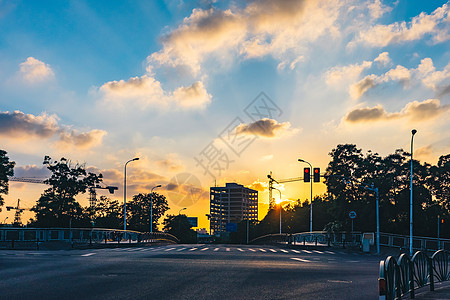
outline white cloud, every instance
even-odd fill
[[[188,87],[181,87],[174,91],[173,95],[177,102],[180,106],[185,108],[196,107],[204,107],[210,103],[212,96],[208,94],[202,82],[198,81]]]
[[[390,63],[391,63],[391,58],[390,60],[389,53],[387,52],[381,52],[378,57],[374,59],[374,62],[380,63],[381,65],[386,66]]]
[[[86,132],[81,132],[64,125],[58,125],[59,119],[56,115],[47,115],[45,112],[38,116],[30,114],[25,114],[19,111],[7,112],[0,112],[0,135],[7,138],[17,140],[26,140],[33,137],[50,140],[55,139],[59,146],[73,146],[84,149],[93,147],[101,144],[103,136],[106,134],[106,131],[96,129]]]
[[[251,2],[243,8],[234,7],[223,11],[213,8],[206,10],[194,9],[191,15],[183,20],[182,24],[167,34],[163,39],[163,49],[148,56],[148,70],[153,71],[155,66],[186,67],[190,69],[194,75],[199,74],[203,63],[211,57],[220,62],[226,62],[231,58],[239,56],[244,59],[257,58],[270,55],[282,62],[279,67],[289,66],[294,69],[296,64],[304,59],[303,53],[310,43],[325,35],[335,37],[340,34],[336,24],[339,16],[339,9],[345,4],[339,1],[295,0],[283,1],[262,0]]]
[[[41,61],[36,59],[32,57],[28,57],[26,61],[20,64],[20,70],[21,74],[26,81],[33,83],[45,81],[54,78],[54,73],[50,66]]]
[[[291,135],[296,133],[300,130],[290,128],[291,126],[290,122],[286,122],[280,123],[273,119],[264,118],[264,119],[259,120],[252,123],[246,124],[241,124],[236,127],[236,133],[239,134],[256,135],[261,136],[267,138],[271,138],[282,137],[287,135]]]
[[[339,85],[343,82],[350,81],[354,81],[358,79],[362,72],[366,69],[370,68],[372,65],[372,61],[364,61],[360,64],[353,64],[346,66],[334,67],[328,71],[325,75],[326,79],[326,83],[329,85]]]
[[[205,108],[211,101],[212,96],[208,94],[202,82],[198,81],[187,87],[180,87],[173,92],[168,92],[162,89],[160,82],[149,76],[145,75],[144,76],[131,78],[127,81],[122,80],[109,82],[102,85],[99,89],[103,97],[104,101],[121,106],[126,106],[130,104],[135,105],[141,108],[146,108],[150,106],[164,109],[173,107],[188,108]]]
[[[448,84],[448,80],[450,77],[450,63],[441,71],[436,71],[431,58],[426,58],[421,60],[421,62],[418,67],[409,69],[399,65],[394,68],[389,70],[383,74],[380,75],[372,74],[366,76],[357,82],[351,85],[349,91],[352,98],[357,99],[361,98],[366,92],[375,87],[384,83],[390,82],[392,81],[401,83],[405,87],[408,83],[412,81],[421,83],[425,86],[436,91],[444,88]]]
[[[384,14],[392,11],[392,7],[387,6],[382,4],[381,1],[382,0],[374,0],[373,2],[368,4],[369,13],[373,19],[377,19],[384,15]]]
[[[394,113],[389,113],[380,105],[373,107],[358,108],[351,111],[344,117],[344,121],[351,123],[371,122],[393,120],[403,118],[408,118],[416,122],[432,119],[437,117],[443,113],[450,110],[450,105],[441,105],[439,99],[430,99],[420,102],[416,100],[405,105],[405,106],[400,112]]]
[[[407,42],[421,39],[427,35],[431,36],[433,42],[436,43],[444,42],[450,38],[449,31],[449,27],[448,4],[444,4],[443,6],[438,8],[430,14],[422,13],[415,17],[408,23],[404,21],[386,25],[381,25],[379,24],[359,33],[358,37],[348,44],[351,47],[360,44],[377,47],[384,47],[390,44]]]

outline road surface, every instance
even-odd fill
[[[377,283],[380,257],[364,254],[343,252],[338,250],[308,250],[281,248],[269,246],[221,245],[206,244],[208,245],[174,245],[120,248],[72,250],[36,251],[0,250],[0,299],[7,299],[373,299],[377,298]]]

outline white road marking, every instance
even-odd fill
[[[291,250],[296,253],[300,253],[300,251],[296,250]]]
[[[297,258],[292,258],[290,259],[295,260],[303,262],[312,262],[310,261],[305,259]]]
[[[177,248],[169,248],[165,250],[163,251],[170,251],[175,249]]]
[[[290,253],[288,251],[283,249],[278,249],[281,251],[285,253]]]
[[[237,248],[238,251],[243,252],[245,251],[240,248]]]
[[[175,251],[181,251],[187,249],[186,247],[178,249]]]
[[[198,249],[199,248],[192,248],[187,251],[194,251]]]
[[[267,251],[263,249],[259,249],[260,251],[265,252]]]
[[[226,248],[226,252],[227,250],[229,253],[230,249],[231,248]]]
[[[269,249],[270,251],[276,253],[277,251],[273,249]]]
[[[255,252],[256,252],[256,250],[249,248],[250,251]]]
[[[348,261],[346,262],[353,263],[358,263],[361,261],[355,260],[351,260],[353,261]]]
[[[306,250],[301,250],[306,253],[311,254],[313,252]]]
[[[330,251],[325,251],[325,253],[332,254],[333,254],[333,255],[337,253]]]
[[[327,282],[334,283],[344,283],[349,284],[353,282],[351,281],[337,280],[327,280]]]
[[[97,253],[88,253],[86,254],[80,256],[87,257],[95,254]]]
[[[218,251],[219,249],[220,248],[216,248],[212,251]]]
[[[205,251],[209,249],[210,248],[204,248],[199,251]]]
[[[319,254],[323,254],[324,252],[316,250],[314,250],[312,251]]]

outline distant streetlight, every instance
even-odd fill
[[[280,194],[280,204],[279,202],[280,208],[279,219],[280,223],[279,221],[280,225],[279,227],[280,234],[282,233],[281,218],[281,208],[282,210],[281,201],[282,201],[281,192],[279,189],[275,188],[273,189],[277,190]]]
[[[188,209],[185,207],[179,210],[179,216],[181,213],[181,211]]]
[[[414,136],[417,132],[418,131],[414,129],[410,132],[412,133],[411,140],[411,168],[410,181],[411,179],[410,186],[410,255],[412,258],[413,254],[413,140]]]
[[[313,180],[310,180],[311,186],[310,190],[311,192],[310,215],[310,231],[312,234],[313,228]],[[312,172],[313,168],[312,165],[308,162],[302,159],[298,159],[299,162],[307,163],[310,167]]]
[[[153,231],[153,221],[152,223],[153,215],[153,189],[161,187],[161,185],[156,185],[158,186],[154,186],[151,190],[151,205],[150,222],[150,233],[154,232]]]
[[[7,221],[8,217],[6,217],[3,222],[3,224],[6,224],[6,219]]]
[[[135,161],[140,159],[137,157],[132,159],[131,159],[126,162],[124,166],[124,231],[126,231],[126,172],[127,164],[130,162]]]

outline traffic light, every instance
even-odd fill
[[[320,182],[320,168],[314,168],[314,175],[313,173],[314,182]]]
[[[304,170],[304,182],[310,182],[311,178],[310,180],[311,177],[310,176],[310,169],[309,167],[305,167]]]

